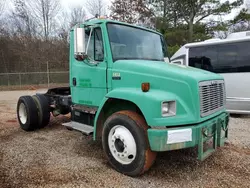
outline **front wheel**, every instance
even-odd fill
[[[136,176],[142,174],[148,170],[152,166],[154,162],[156,157],[156,153],[150,150],[147,135],[147,125],[144,119],[138,114],[134,112],[130,111],[120,111],[110,116],[106,121],[104,125],[102,136],[102,142],[105,153],[108,159],[110,164],[118,171],[124,174],[131,176]]]

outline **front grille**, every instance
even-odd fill
[[[199,83],[200,103],[200,109],[201,117],[204,117],[216,112],[224,108],[226,99],[225,92],[225,88],[224,81],[222,80],[213,80],[209,81],[204,81]]]

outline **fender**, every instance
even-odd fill
[[[149,126],[169,126],[185,124],[195,121],[195,117],[192,111],[184,101],[175,94],[168,92],[160,90],[155,89],[151,89],[147,92],[143,92],[138,88],[118,88],[111,91],[105,96],[100,105],[96,114],[94,125],[94,138],[95,140],[96,133],[97,121],[101,111],[106,102],[110,98],[120,99],[130,101],[137,105],[141,111],[146,121]],[[170,117],[162,117],[161,112],[161,103],[164,101],[176,101],[177,109],[176,116]]]

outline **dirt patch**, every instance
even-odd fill
[[[246,148],[242,149],[244,148],[240,148],[232,144],[228,144],[227,147],[224,148],[226,149],[237,152],[237,153],[241,154],[250,155],[250,149],[248,148]]]

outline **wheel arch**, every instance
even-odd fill
[[[94,127],[94,140],[101,138],[103,125],[106,120],[109,116],[110,115],[116,112],[123,110],[128,110],[136,112],[142,116],[145,119],[143,112],[141,110],[138,105],[131,101],[126,99],[112,98],[105,98],[105,99],[101,104],[95,118]]]

